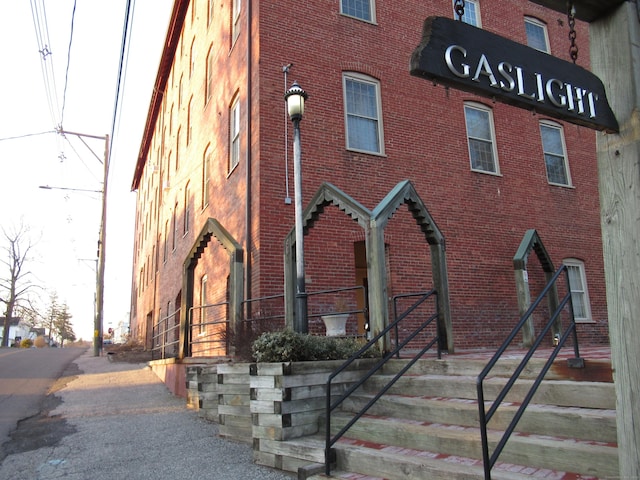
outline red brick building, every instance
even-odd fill
[[[579,337],[585,343],[608,343],[594,131],[413,77],[409,72],[410,56],[421,40],[423,23],[428,16],[456,18],[452,0],[336,0],[332,2],[176,0],[132,184],[138,195],[133,280],[131,334],[174,356],[182,344],[186,355],[224,355],[237,340],[227,329],[266,317],[269,328],[281,327],[292,315],[284,284],[291,285],[290,242],[294,225],[292,131],[282,96],[295,79],[309,95],[301,125],[303,206],[307,208],[305,246],[306,286],[309,297],[309,332],[324,334],[320,313],[331,311],[336,297],[344,296],[350,310],[359,312],[368,303],[370,316],[382,305],[388,312],[376,318],[376,326],[393,316],[392,297],[434,289],[433,252],[428,243],[422,205],[444,241],[451,332],[448,341],[457,348],[497,346],[519,319],[513,258],[528,230],[535,229],[555,267],[568,263]],[[464,21],[570,61],[567,18],[527,0],[466,0]],[[321,291],[368,285],[367,228],[356,212],[372,212],[399,185],[407,180],[384,230],[384,291],[359,290],[316,295]],[[542,289],[544,276],[539,261],[531,254],[527,270],[532,299]],[[589,42],[587,25],[577,21],[578,63],[588,69]],[[346,332],[364,334],[364,314],[352,313]],[[339,200],[328,202],[321,192],[328,184]]]

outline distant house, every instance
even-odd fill
[[[38,334],[36,329],[25,323],[21,317],[11,317],[9,325],[9,335],[10,345],[17,343],[26,338],[35,339]],[[0,317],[0,325],[4,325],[5,317]],[[3,329],[0,329],[0,343],[2,338]]]

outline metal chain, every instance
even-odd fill
[[[465,0],[455,0],[454,7],[455,12],[458,16],[458,20],[461,21],[464,15],[465,5]]]
[[[578,57],[578,52],[579,50],[576,41],[577,34],[575,28],[575,14],[576,12],[575,7],[572,1],[568,1],[567,4],[567,12],[569,28],[570,28],[568,38],[569,36],[570,42],[569,55],[575,65]]]

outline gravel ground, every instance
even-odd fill
[[[232,480],[256,479],[267,480],[291,480],[294,475],[256,465],[252,462],[252,451],[249,445],[218,438],[217,425],[200,418],[195,412],[186,408],[184,399],[173,396],[145,364],[108,361],[106,357],[93,357],[88,350],[73,363],[45,403],[41,415],[22,421],[10,441],[3,446],[5,457],[0,459],[0,480],[18,479],[39,480],[59,479],[74,480],[111,480],[115,479],[142,480],[150,479],[159,480],[201,479]]]

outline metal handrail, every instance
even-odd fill
[[[323,316],[336,315],[362,315],[364,319],[365,329],[364,334],[355,333],[346,335],[352,337],[366,337],[368,331],[369,313],[368,307],[365,300],[364,304],[362,308],[338,308],[335,304],[336,293],[339,298],[345,299],[341,294],[355,295],[360,292],[363,296],[363,299],[366,299],[366,287],[362,285],[355,285],[357,286],[344,287],[332,289],[313,291],[308,291],[306,295],[308,299],[309,310],[307,313],[307,319],[322,318]],[[332,304],[329,308],[326,304],[317,306],[314,311],[312,298],[329,295]],[[345,302],[348,303],[355,303],[353,302]]]
[[[193,355],[192,348],[195,345],[203,345],[224,344],[225,354],[228,349],[228,335],[224,332],[207,333],[207,327],[217,325],[227,325],[230,323],[226,316],[221,320],[215,320],[206,322],[202,321],[194,324],[194,314],[197,310],[202,312],[207,309],[223,307],[228,307],[229,302],[224,302],[191,307],[188,312],[189,344],[189,355]],[[195,329],[200,331],[194,334]]]
[[[399,378],[425,354],[435,343],[438,347],[437,354],[440,360],[441,352],[438,334],[409,361],[364,407],[335,435],[331,437],[331,412],[344,402],[349,396],[359,388],[415,337],[435,320],[439,319],[438,299],[436,290],[434,289],[421,295],[420,299],[409,309],[391,323],[329,375],[326,385],[326,419],[325,442],[325,473],[330,476],[331,462],[331,448],[358,419],[362,417],[377,400],[392,387]],[[372,367],[368,371],[360,380],[349,387],[335,402],[331,403],[331,381],[342,372],[365,352],[376,345],[379,340],[393,329],[397,328],[398,323],[404,319],[420,304],[425,302],[430,296],[434,296],[436,312],[430,316],[402,342],[397,339],[396,346],[392,351],[388,352]]]
[[[179,316],[180,308],[173,312],[173,313],[162,318],[155,324],[153,325],[152,340],[152,358],[153,360],[177,357],[177,347],[179,343],[179,339],[169,342],[167,341],[167,337],[170,332],[174,331],[180,327],[179,323],[174,322],[173,326],[166,328],[161,328],[172,318],[174,319]],[[170,347],[175,347],[173,355],[167,353]],[[155,357],[159,354],[159,358]]]
[[[563,264],[553,276],[537,298],[532,304],[477,378],[477,391],[485,480],[491,480],[491,471],[503,449],[556,357],[572,332],[575,358],[579,358],[578,340],[574,315],[571,291],[567,267]],[[488,411],[485,409],[483,381],[493,368],[546,295],[550,292],[563,272],[567,272],[566,278],[567,284],[567,293],[562,299],[546,324],[514,372],[491,405]],[[531,358],[567,304],[569,304],[570,324],[559,339],[557,344],[520,405],[517,411],[491,455],[489,453],[487,425],[513,386]]]
[[[268,314],[261,310],[258,315],[252,315],[252,306],[254,303],[272,300],[284,299],[284,294],[274,295],[247,299],[242,302],[244,307],[243,312],[242,322],[248,324],[258,321],[285,320],[285,313],[272,314]]]

